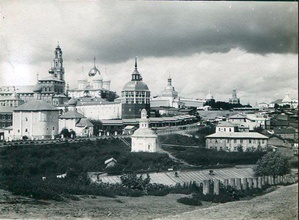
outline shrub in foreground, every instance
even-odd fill
[[[200,206],[202,205],[202,202],[199,200],[195,198],[183,197],[178,199],[177,198],[177,202],[187,205]]]

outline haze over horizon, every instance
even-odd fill
[[[49,1],[43,2],[31,0],[27,1],[4,1],[0,1],[0,34],[1,38],[0,51],[0,85],[27,85],[36,83],[37,73],[40,79],[47,76],[54,56],[54,51],[58,41],[62,49],[65,69],[65,77],[71,88],[75,87],[83,69],[86,77],[93,66],[93,57],[96,57],[96,64],[102,73],[106,72],[111,80],[111,89],[119,94],[125,83],[131,79],[131,74],[134,68],[134,57],[138,55],[138,68],[150,90],[152,96],[158,95],[167,84],[167,77],[171,76],[173,85],[181,97],[205,98],[210,90],[216,100],[228,101],[233,89],[237,89],[242,104],[261,102],[268,102],[284,98],[287,93],[293,98],[298,97],[298,2],[207,2],[113,1]]]

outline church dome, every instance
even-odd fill
[[[48,74],[54,74],[54,69],[52,68],[50,68],[48,72],[50,73]]]
[[[103,78],[99,71],[98,72],[98,73],[94,76],[92,80],[95,81],[102,81],[103,79]]]
[[[149,91],[149,88],[148,87],[144,82],[140,81],[131,81],[127,83],[126,83],[123,88],[123,91]]]
[[[210,91],[206,97],[206,100],[210,100],[213,99],[213,95],[211,93]]]
[[[33,90],[33,92],[36,92],[34,93],[38,92],[38,93],[42,92],[42,86],[41,85],[37,83],[34,87]]]
[[[99,70],[94,66],[89,72],[88,75],[91,76],[95,76],[97,74],[101,75],[99,74],[101,74]]]
[[[289,98],[289,94],[288,93],[282,101],[283,103],[287,103],[292,101],[290,97]]]

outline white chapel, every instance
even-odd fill
[[[149,120],[147,117],[147,112],[144,108],[141,112],[141,118],[139,121],[139,128],[135,131],[133,135],[131,135],[131,141],[132,139],[131,146],[132,144],[131,152],[156,152],[157,150],[157,135],[153,130],[149,128]]]

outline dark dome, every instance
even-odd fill
[[[126,83],[123,88],[123,91],[149,91],[149,88],[148,87],[144,82],[140,81],[131,81],[127,83]]]
[[[54,72],[54,69],[52,67],[48,72],[51,74],[55,73]]]
[[[95,76],[97,74],[101,75],[100,71],[95,67],[94,67],[89,71],[88,75],[91,76]]]

